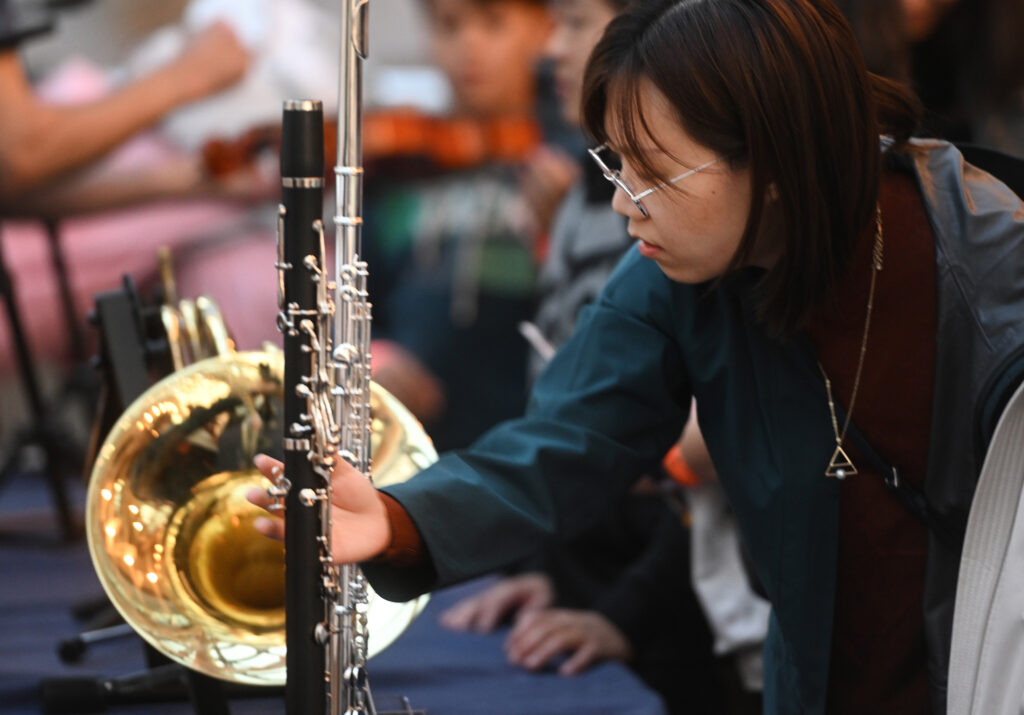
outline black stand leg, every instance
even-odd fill
[[[66,435],[61,433],[45,406],[28,344],[22,325],[13,278],[7,269],[3,253],[3,242],[0,236],[0,293],[2,297],[16,352],[22,385],[30,406],[32,418],[31,425],[20,432],[11,448],[11,453],[0,467],[0,487],[13,475],[18,466],[23,448],[32,445],[41,449],[45,457],[44,473],[57,511],[60,528],[65,539],[70,540],[80,535],[80,529],[72,513],[64,482],[69,470],[77,472],[81,456],[72,446]]]
[[[274,697],[283,699],[283,689],[226,684],[192,672],[177,664],[169,663],[142,672],[115,678],[54,678],[41,681],[42,709],[43,713],[63,713],[74,714],[105,712],[108,708],[134,704],[191,700],[196,715],[229,715],[227,696],[250,697]],[[193,675],[209,682],[195,685],[191,682]],[[130,713],[125,708],[120,712]],[[213,684],[208,691],[207,684]]]
[[[58,225],[55,220],[49,219],[45,223],[50,252],[51,265],[56,276],[64,320],[67,333],[71,357],[77,362],[84,362],[86,357],[86,349],[85,340],[78,320],[71,289],[70,277],[66,265]]]
[[[230,715],[230,710],[222,682],[191,670],[186,670],[186,684],[190,699],[196,715]]]
[[[58,644],[58,654],[63,663],[76,663],[82,659],[90,645],[95,643],[106,642],[121,638],[134,636],[135,632],[129,624],[123,622],[104,626],[86,629],[74,637],[63,640]]]
[[[60,678],[43,681],[44,712],[102,712],[111,706],[130,703],[189,699],[196,715],[230,715],[228,695],[281,696],[280,689],[248,687],[226,684],[172,662],[148,644],[143,643],[147,670],[141,673],[114,678]],[[98,357],[96,364],[102,375],[99,403],[87,467],[100,444],[122,411],[149,386],[151,367],[161,374],[169,371],[158,341],[150,341],[147,322],[159,317],[145,310],[131,280],[126,276],[123,290],[97,295],[92,320],[98,331]],[[91,645],[130,634],[130,628],[122,622],[114,607],[104,600],[81,603],[75,610],[77,615],[92,619],[84,632],[59,644],[58,653],[65,662],[77,662]]]

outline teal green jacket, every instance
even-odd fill
[[[634,477],[653,467],[681,432],[693,396],[698,400],[703,434],[773,612],[765,652],[765,711],[771,713],[824,712],[832,628],[838,534],[839,488],[821,473],[835,446],[824,387],[806,339],[773,340],[753,319],[753,272],[741,273],[716,287],[677,284],[634,250],[623,259],[600,299],[583,313],[578,330],[537,382],[526,417],[497,426],[469,449],[448,455],[407,483],[386,489],[406,508],[425,540],[431,565],[418,573],[374,563],[364,569],[380,595],[399,599],[495,569],[533,551],[551,534],[574,534],[596,520],[627,491]],[[922,143],[898,159],[917,174],[936,238],[939,330],[933,429],[926,488],[933,507],[944,514],[968,508],[987,437],[977,426],[1002,377],[1024,365],[1024,206],[1001,184],[962,163],[959,153],[946,143]],[[942,710],[957,557],[930,544],[925,611],[936,710]]]

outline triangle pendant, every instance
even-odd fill
[[[836,448],[825,471],[825,476],[830,477],[834,477],[841,480],[847,477],[858,473],[858,471],[840,444],[837,444]]]

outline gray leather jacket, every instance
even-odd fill
[[[938,344],[928,468],[925,490],[931,509],[947,519],[966,522],[984,455],[1000,412],[1024,374],[1024,202],[991,176],[964,162],[956,148],[943,142],[923,140],[914,142],[906,158],[914,164],[935,236],[937,282]],[[933,697],[937,710],[944,710],[953,615],[960,551],[946,547],[932,534],[929,544],[924,609]]]

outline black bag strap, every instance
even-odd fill
[[[908,511],[923,522],[934,536],[945,546],[957,552],[961,549],[967,524],[958,519],[943,517],[931,507],[924,492],[900,476],[898,469],[881,458],[877,452],[851,420],[847,429],[847,435],[861,454],[881,476],[885,488],[895,496]],[[842,408],[837,407],[837,412]]]
[[[882,458],[851,419],[846,430],[846,435],[861,454],[881,477],[887,490],[894,495],[909,512],[924,523],[929,530],[944,546],[956,552],[961,550],[966,529],[966,519],[941,515],[932,507],[923,491],[901,477],[897,468]],[[802,333],[797,339],[797,344],[806,357],[804,375],[817,386],[821,386],[815,349],[808,335]],[[846,418],[845,407],[835,402],[836,420],[843,425]]]

